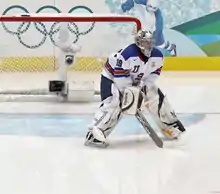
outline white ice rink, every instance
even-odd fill
[[[187,128],[187,132],[179,142],[165,141],[165,148],[160,149],[155,146],[138,124],[134,118],[124,118],[110,137],[110,146],[106,149],[100,149],[84,147],[84,137],[87,131],[86,127],[92,118],[92,114],[99,104],[95,103],[78,105],[47,102],[0,102],[0,194],[212,194],[220,193],[220,73],[207,72],[195,73],[171,73],[165,72],[157,83],[167,95],[180,118]],[[18,87],[15,83],[10,83],[5,77],[1,83],[1,87]],[[24,85],[30,84],[23,81]]]

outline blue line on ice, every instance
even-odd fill
[[[87,127],[89,123],[90,123],[92,119],[92,115],[67,115],[63,114],[57,115],[49,115],[33,114],[29,115],[23,114],[5,114],[7,115],[2,114],[0,117],[0,135],[25,135],[47,137],[84,137],[87,131]],[[122,135],[139,134],[145,133],[144,131],[136,119],[137,118],[125,116],[116,128],[114,134],[118,135]],[[205,115],[203,114],[180,114],[179,117],[185,126],[188,126],[196,123],[204,119]],[[155,125],[151,118],[148,118],[151,124]]]

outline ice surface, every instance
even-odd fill
[[[220,192],[220,146],[220,132],[218,128],[220,121],[220,110],[219,105],[220,93],[218,89],[220,81],[218,73],[202,73],[164,73],[158,83],[165,92],[178,113],[181,119],[187,127],[188,131],[179,142],[165,141],[165,149],[158,149],[147,136],[135,120],[126,117],[110,137],[110,147],[106,149],[99,149],[84,147],[84,136],[86,132],[86,126],[92,118],[92,114],[97,107],[98,103],[85,104],[81,105],[40,102],[0,102],[0,193],[10,194],[116,194],[204,194]],[[3,81],[6,87],[7,82]],[[26,82],[22,82],[28,86]]]

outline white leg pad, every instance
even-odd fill
[[[119,96],[119,92],[117,88],[113,85],[112,86],[112,91],[113,95],[105,99],[102,103],[95,115],[92,123],[90,127],[89,128],[92,132],[95,138],[99,140],[100,141],[106,141],[106,137],[110,134],[114,127],[116,126],[120,119],[121,115],[120,100]]]
[[[167,137],[172,138],[177,138],[185,129],[182,124],[178,119],[174,111],[168,101],[166,96],[162,93],[160,89],[155,86],[148,92],[145,105],[148,109],[157,124],[162,131]]]
[[[94,126],[93,125],[92,132],[92,133],[94,137],[95,138],[100,141],[105,142],[106,142],[106,137],[102,130],[101,131],[98,127]]]

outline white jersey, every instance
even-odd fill
[[[144,86],[146,85],[149,89],[153,85],[156,79],[160,74],[163,64],[163,55],[160,50],[154,48],[151,53],[151,57],[146,57],[137,46],[136,44],[132,44],[127,46],[119,51],[110,55],[107,60],[105,67],[102,73],[102,75],[106,77],[116,83],[120,91],[123,91],[126,87],[134,85]]]

